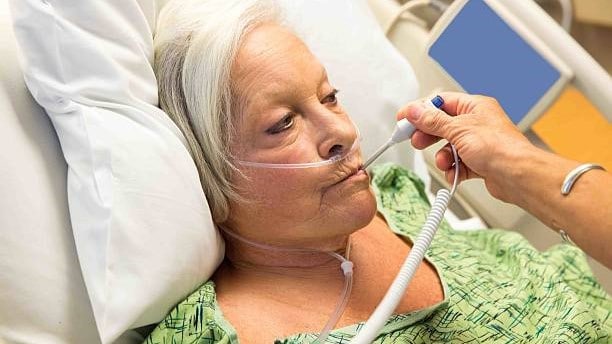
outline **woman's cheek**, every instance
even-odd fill
[[[289,169],[270,170],[262,169],[251,174],[245,184],[246,188],[244,194],[256,199],[264,200],[270,202],[277,202],[298,201],[301,199],[308,198],[316,188],[313,182],[313,178],[306,173],[307,169],[297,169],[293,170]]]

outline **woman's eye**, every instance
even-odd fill
[[[333,105],[337,104],[338,100],[336,95],[338,92],[337,88],[336,90],[335,88],[331,93],[324,97],[321,103],[325,104],[329,104]]]
[[[268,132],[266,133],[273,135],[278,134],[292,127],[294,123],[294,114],[290,113],[289,113],[273,126],[265,131]]]

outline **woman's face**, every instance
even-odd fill
[[[336,98],[336,91],[328,79],[325,69],[295,35],[280,26],[270,24],[258,27],[246,36],[231,72],[235,100],[240,114],[235,124],[236,132],[231,147],[234,158],[245,161],[275,163],[295,163],[319,161],[350,150],[357,137],[356,129]],[[327,166],[302,169],[281,169],[255,168],[237,164],[243,175],[235,174],[233,181],[239,193],[245,200],[231,203],[230,216],[226,226],[248,238],[274,244],[305,247],[316,246],[344,236],[369,224],[376,211],[376,202],[369,185],[369,177],[363,172],[357,173],[362,162],[360,150],[355,150],[348,158]]]

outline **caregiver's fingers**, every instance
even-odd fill
[[[435,158],[435,163],[437,168],[443,171],[445,171],[451,168],[454,162],[454,159],[450,145],[451,144],[447,144],[436,153]]]
[[[417,129],[425,133],[430,135],[444,138],[450,141],[451,139],[451,135],[456,125],[456,118],[448,115],[444,112],[438,109],[428,107],[419,103],[414,104],[410,104],[405,108],[398,112],[397,117],[398,119],[407,118],[413,125]]]
[[[450,144],[447,144],[438,151],[435,156],[435,163],[437,168],[445,172],[445,176],[449,184],[452,184],[454,176],[455,167],[455,163],[454,156]],[[476,173],[463,162],[459,156],[459,182],[469,179],[476,178],[481,178],[481,176]]]
[[[466,180],[474,178],[479,178],[480,176],[475,173],[470,169],[462,162],[460,162],[459,165],[459,174],[458,183],[459,183]],[[453,167],[447,170],[445,170],[445,177],[450,186],[451,185],[453,184],[455,174],[455,170],[454,165]]]
[[[396,115],[396,120],[400,120],[409,117],[410,112],[419,111],[424,108],[430,108],[424,104],[431,99],[422,98],[411,102],[406,105],[399,110]],[[451,99],[454,104],[459,104],[458,100],[470,95],[456,92],[443,92],[438,95],[445,101],[441,108],[442,110],[446,111],[446,98],[447,96]],[[455,105],[447,106],[451,109],[455,109],[458,107]],[[449,112],[449,115],[453,116],[458,112],[453,112],[451,115]]]
[[[450,133],[454,126],[454,122],[455,118],[446,114],[445,112],[430,105],[426,105],[427,100],[420,100],[411,102],[399,110],[395,116],[398,121],[405,118],[418,130],[430,135],[449,139]]]
[[[422,150],[439,141],[441,138],[439,137],[427,134],[419,130],[418,130],[412,135],[411,142],[412,146],[417,149]]]

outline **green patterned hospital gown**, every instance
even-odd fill
[[[446,223],[442,224],[428,251],[428,257],[439,273],[444,286],[445,298],[443,302],[429,309],[393,316],[374,343],[612,343],[612,300],[598,284],[592,275],[582,252],[570,244],[560,244],[542,252],[537,251],[519,234],[502,230],[455,231]],[[215,298],[214,282],[207,282],[171,311],[146,340],[146,344],[238,343],[235,330],[224,318]],[[376,167],[372,183],[377,196],[379,212],[384,216],[392,230],[402,237],[415,238],[430,208],[425,196],[423,183],[413,173],[395,165],[388,164]],[[348,343],[363,323],[333,330],[326,343]],[[317,334],[300,333],[287,338],[281,338],[275,343],[312,343]]]

